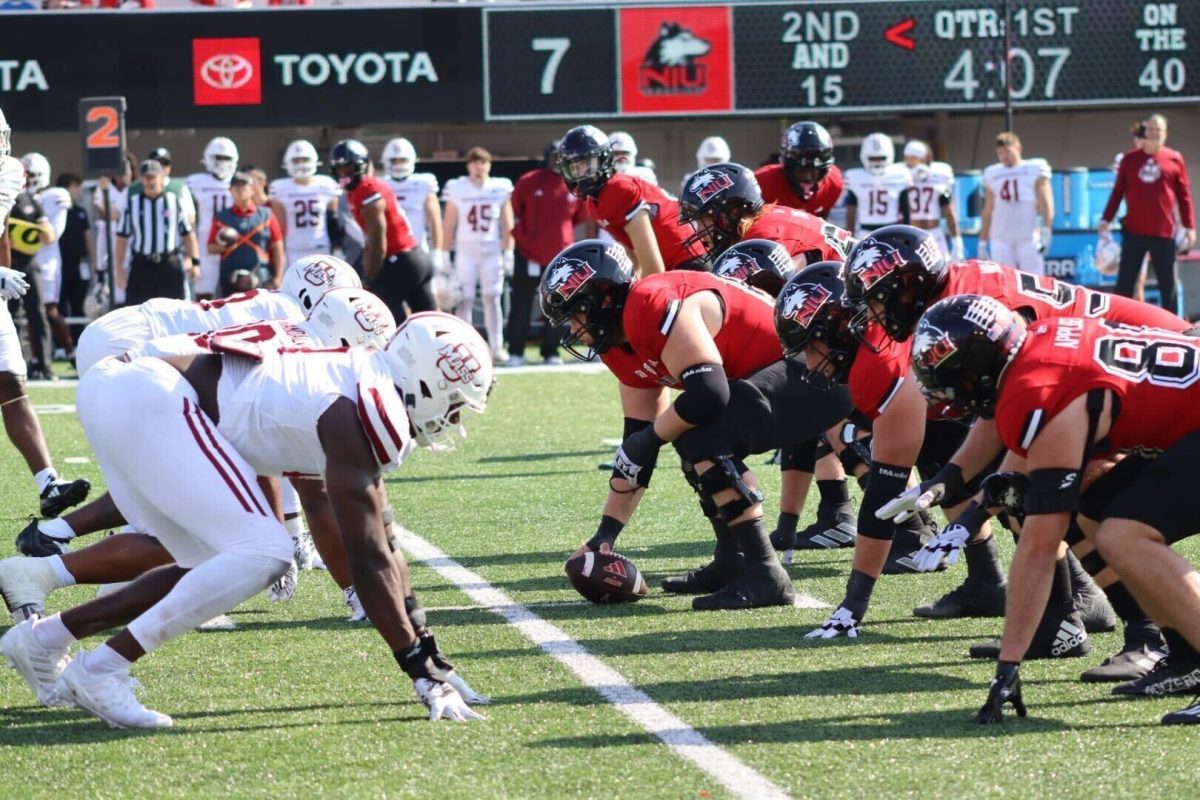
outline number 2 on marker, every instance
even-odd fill
[[[114,134],[119,124],[119,118],[117,110],[111,106],[98,106],[89,109],[86,115],[86,121],[90,124],[99,123],[87,136],[86,143],[89,149],[119,148],[120,142],[119,137]]]

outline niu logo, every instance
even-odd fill
[[[708,88],[707,65],[697,60],[711,52],[710,42],[698,37],[678,23],[666,22],[661,25],[658,38],[651,44],[639,68],[639,88],[643,93],[657,95],[702,93]]]
[[[260,40],[256,37],[241,38],[198,38],[193,40],[193,67],[194,101],[196,105],[256,105],[261,103],[262,93]]]
[[[610,562],[603,567],[604,571],[619,577],[623,580],[627,578],[627,572],[623,562],[615,560]]]

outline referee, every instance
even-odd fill
[[[127,204],[116,233],[115,276],[117,287],[125,290],[126,305],[135,305],[155,297],[182,299],[186,297],[184,259],[191,260],[186,272],[196,272],[198,245],[178,194],[165,191],[165,171],[160,161],[148,159],[139,166],[142,188],[142,193],[130,192]],[[129,246],[133,251],[127,276],[125,270],[125,256]],[[185,253],[181,258],[181,246]]]

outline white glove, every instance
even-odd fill
[[[458,721],[480,720],[485,718],[468,707],[454,687],[446,683],[440,683],[424,678],[418,678],[412,682],[418,697],[428,708],[430,721],[437,721],[443,719]]]
[[[467,704],[474,705],[486,705],[491,703],[491,697],[481,694],[474,690],[456,670],[450,670],[446,675],[446,680],[449,685],[453,687]]]
[[[840,606],[822,625],[806,634],[805,638],[814,638],[825,639],[834,638],[843,634],[850,638],[857,638],[859,620],[855,618],[852,612],[844,606]]]
[[[444,251],[434,249],[430,251],[429,255],[432,268],[436,271],[440,271],[443,265]]]
[[[515,252],[511,249],[502,251],[502,263],[504,275],[509,278],[513,278],[515,267]]]
[[[1044,255],[1049,253],[1052,236],[1052,228],[1048,225],[1040,227],[1040,252]]]
[[[959,236],[954,236],[951,241],[951,259],[954,261],[960,261],[965,258],[965,254],[963,238],[960,234]]]
[[[29,288],[29,283],[21,272],[7,267],[0,267],[0,299],[11,300],[22,297]]]
[[[433,252],[435,265],[443,272],[449,272],[453,270],[453,263],[450,252],[446,250],[437,250]]]
[[[935,571],[944,558],[949,566],[955,564],[971,535],[971,532],[964,526],[955,523],[947,526],[912,556],[918,572]]]
[[[926,511],[931,507],[941,505],[947,493],[947,483],[940,472],[939,475],[906,490],[876,510],[875,515],[879,520],[893,519],[897,524],[901,523],[916,515],[920,511]]]
[[[980,260],[990,260],[989,244],[987,240],[979,239],[977,246],[977,258]]]

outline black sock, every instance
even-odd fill
[[[1006,582],[994,536],[990,536],[983,540],[966,544],[964,549],[968,578],[980,583],[993,586],[1004,586]]]
[[[1054,607],[1060,605],[1070,605],[1072,601],[1072,587],[1069,569],[1066,558],[1056,561],[1048,607]]]
[[[847,585],[845,599],[842,605],[852,612],[857,620],[862,620],[866,613],[876,580],[865,573],[852,569]]]
[[[786,537],[794,536],[798,525],[799,515],[781,511],[778,516],[776,531]]]
[[[739,561],[740,550],[737,538],[724,520],[719,517],[711,517],[709,520],[713,528],[716,539],[716,545],[714,549],[714,562],[719,565],[735,567]]]
[[[1185,664],[1190,665],[1200,665],[1200,655],[1181,633],[1174,629],[1164,627],[1161,632],[1170,649],[1170,660],[1173,665]]]
[[[1137,622],[1148,618],[1144,610],[1120,580],[1103,589],[1118,617],[1126,624]]]
[[[820,497],[820,505],[827,506],[841,506],[850,502],[847,480],[843,479],[833,479],[829,480],[816,480]]]
[[[728,526],[749,564],[762,563],[777,563],[773,547],[770,542],[761,517]]]
[[[1068,549],[1067,554],[1065,559],[1068,567],[1072,588],[1072,594],[1078,594],[1096,588],[1094,582],[1091,577],[1084,569],[1078,558]]]

